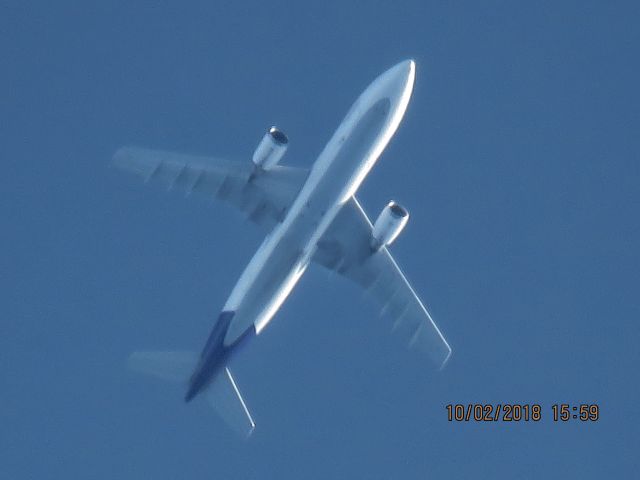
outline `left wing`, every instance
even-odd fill
[[[451,348],[385,246],[373,253],[370,246],[372,225],[356,198],[352,197],[343,207],[319,242],[313,261],[339,273],[364,288],[383,308],[383,312],[391,315],[394,320],[393,331],[399,332],[405,339],[411,348],[415,348],[427,354],[437,367],[443,368],[451,354]]]
[[[276,165],[267,170],[257,169],[251,161],[243,162],[235,162],[219,158],[205,157],[132,147],[122,147],[113,156],[113,163],[116,167],[139,175],[146,181],[156,181],[166,186],[169,190],[174,189],[184,190],[187,195],[193,192],[226,201],[245,213],[250,220],[269,229],[283,220],[286,213],[308,176],[308,170],[299,168]]]

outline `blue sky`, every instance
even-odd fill
[[[0,179],[2,322],[0,340],[0,473],[3,478],[462,478],[574,478],[629,477],[638,472],[639,412],[638,242],[639,8],[635,2],[485,2],[275,2],[109,3],[109,4],[9,2],[0,7],[2,73],[0,103],[3,173]],[[182,404],[183,389],[127,373],[124,359],[137,349],[199,349],[234,283],[261,240],[261,232],[228,207],[147,188],[108,166],[115,148],[128,144],[248,160],[267,127],[278,124],[291,139],[285,163],[309,167],[361,90],[387,67],[410,56],[418,62],[414,94],[402,125],[357,196],[373,218],[390,198],[409,208],[412,218],[392,251],[453,346],[454,354],[445,371],[433,372],[388,334],[389,326],[354,286],[312,267],[272,323],[233,368],[259,426],[250,442],[236,440],[204,403]],[[538,423],[451,423],[446,420],[446,403],[541,403],[544,419]],[[552,403],[599,403],[602,419],[591,424],[552,422]]]

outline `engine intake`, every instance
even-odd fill
[[[264,170],[267,170],[277,164],[285,153],[288,146],[288,138],[283,132],[274,126],[267,131],[255,151],[252,160],[254,164]]]
[[[390,201],[381,212],[374,224],[372,234],[371,247],[375,252],[383,246],[388,246],[396,239],[403,229],[408,221],[409,215],[407,210],[393,201]]]

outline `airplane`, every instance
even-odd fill
[[[164,352],[134,352],[128,360],[133,370],[168,380],[188,383],[185,399],[186,403],[202,394],[232,428],[242,435],[249,436],[256,425],[228,366],[237,351],[265,329],[311,263],[319,264],[360,286],[383,307],[382,311],[393,319],[393,330],[403,335],[409,346],[425,353],[437,368],[442,369],[450,358],[451,348],[387,249],[401,232],[409,218],[408,210],[391,200],[372,224],[354,195],[396,131],[407,108],[414,85],[415,65],[414,60],[405,60],[390,68],[375,79],[357,99],[310,169],[280,165],[289,143],[287,136],[279,128],[271,127],[260,141],[250,161],[239,162],[133,147],[122,147],[113,156],[115,166],[143,177],[145,181],[159,181],[171,189],[183,189],[187,194],[196,193],[228,202],[246,214],[248,219],[270,231],[241,275],[224,306],[200,354],[180,351]]]

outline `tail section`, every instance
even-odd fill
[[[228,367],[224,367],[215,375],[207,386],[204,395],[207,401],[230,427],[240,435],[246,438],[250,435],[255,427],[255,423]],[[131,370],[164,380],[176,383],[187,383],[198,363],[199,357],[195,352],[179,351],[172,351],[168,352],[133,352],[128,359],[128,366]]]

